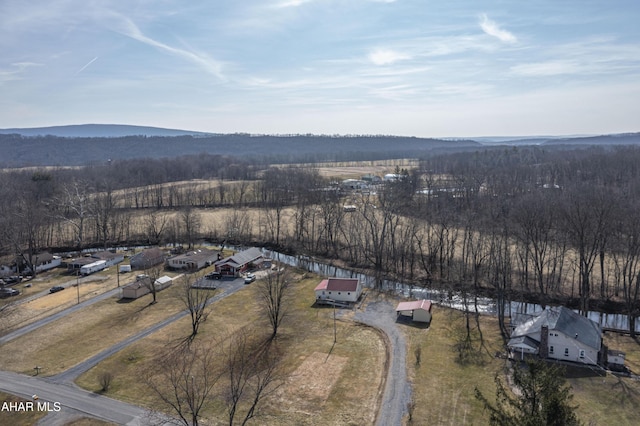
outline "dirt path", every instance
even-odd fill
[[[406,365],[406,343],[403,335],[396,325],[396,315],[394,307],[388,301],[370,301],[363,311],[356,312],[354,319],[365,324],[379,329],[387,336],[389,348],[389,356],[386,383],[381,405],[376,424],[381,426],[402,424],[402,419],[406,412],[407,405],[411,399],[411,387],[407,380]]]

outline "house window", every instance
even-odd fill
[[[550,346],[549,349],[549,354],[553,354],[554,352],[554,346]]]
[[[331,290],[330,292],[329,290],[329,294],[332,294]]]
[[[569,356],[569,349],[567,348],[565,348],[564,354],[565,356]]]
[[[338,292],[338,295],[341,295],[341,292]]]
[[[579,355],[580,358],[583,359],[584,359],[585,355],[585,351],[584,350],[580,350]]]
[[[346,293],[349,295],[350,295],[350,292]]]

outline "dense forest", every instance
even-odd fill
[[[454,290],[468,296],[470,305],[479,294],[492,294],[501,305],[515,299],[572,305],[585,314],[589,308],[627,313],[633,335],[635,318],[640,312],[640,148],[631,146],[552,149],[539,146],[521,147],[495,147],[421,157],[417,168],[396,168],[397,179],[350,191],[322,176],[316,168],[291,165],[272,166],[231,156],[213,155],[184,156],[176,158],[116,160],[90,167],[6,170],[0,174],[0,250],[7,260],[17,253],[28,265],[35,254],[45,250],[66,250],[136,244],[191,245],[204,241],[264,245],[292,253],[314,255],[370,272],[381,285],[385,278]],[[224,218],[210,223],[205,218],[216,211],[226,211]],[[345,204],[357,206],[355,211],[343,209]]]
[[[460,140],[455,141],[393,136],[366,136],[268,135],[233,134],[165,136],[150,136],[138,135],[114,137],[60,137],[51,135],[35,136],[26,136],[17,134],[0,134],[0,167],[51,166],[83,166],[89,164],[101,165],[111,161],[139,158],[168,159],[189,155],[198,155],[202,154],[231,156],[262,164],[270,163],[369,160],[416,157],[431,152],[444,152],[469,148],[478,149],[479,142]]]

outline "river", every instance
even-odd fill
[[[375,287],[375,278],[369,275],[317,261],[309,256],[293,256],[280,253],[276,251],[265,250],[275,260],[288,265],[297,267],[328,277],[351,278],[358,278],[365,287],[371,288]],[[414,286],[409,284],[384,279],[382,286],[383,290],[395,292],[399,296],[418,299],[427,299],[437,304],[459,310],[465,310],[464,298],[458,293]],[[588,318],[601,325],[602,328],[628,332],[628,319],[626,315],[620,314],[611,314],[594,311],[588,311]],[[531,314],[542,311],[542,307],[536,304],[512,301],[505,308],[505,316],[510,317],[516,314]],[[497,315],[497,305],[494,299],[487,297],[480,297],[476,300],[479,313]],[[636,331],[640,333],[640,320],[636,320]],[[468,299],[467,306],[472,305],[473,301]]]

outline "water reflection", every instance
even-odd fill
[[[468,296],[467,300],[459,293],[420,287],[385,279],[382,284],[382,290],[396,293],[405,297],[420,299],[428,299],[440,305],[460,310],[465,310],[465,305],[472,310],[477,308],[478,312],[485,314],[497,314],[497,305],[494,299],[486,297],[478,297],[475,301]],[[293,256],[271,251],[271,255],[274,260],[324,276],[342,278],[359,278],[365,287],[371,288],[375,287],[375,278],[371,276],[340,267],[319,262],[308,256]],[[589,311],[588,318],[598,323],[604,328],[627,332],[629,325],[627,316],[620,314],[611,314],[594,311]],[[511,317],[520,314],[533,314],[542,311],[542,307],[536,304],[512,301],[505,306],[505,316]],[[640,321],[636,321],[636,331],[640,332]]]

